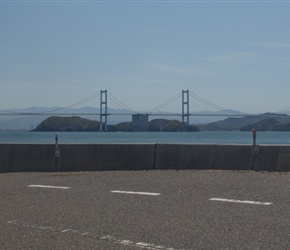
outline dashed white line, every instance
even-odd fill
[[[8,224],[12,223],[16,223],[18,221],[14,220],[9,221],[7,222]]]
[[[212,198],[208,200],[213,201],[220,201],[224,202],[239,203],[249,204],[258,205],[271,205],[274,203],[270,202],[262,202],[254,201],[240,200],[230,199],[216,198]]]
[[[70,189],[71,187],[58,186],[54,186],[40,185],[28,185],[28,187],[42,188],[57,189]]]
[[[106,240],[123,245],[129,246],[146,249],[157,250],[176,250],[173,248],[168,248],[164,246],[156,245],[148,243],[140,242],[136,243],[132,241],[128,240],[124,240],[118,239],[114,237],[108,235],[101,238],[102,240]]]
[[[67,232],[72,231],[72,229],[71,229],[66,229],[60,232],[64,233]]]
[[[126,191],[114,190],[110,192],[114,193],[127,194],[134,194],[141,195],[158,196],[162,194],[160,193],[156,193],[146,192],[142,192]]]
[[[99,240],[105,240],[111,242],[115,244],[119,244],[129,246],[136,248],[148,249],[155,250],[177,250],[173,248],[169,248],[164,246],[158,245],[142,242],[134,242],[130,240],[123,240],[109,235],[102,237],[101,238],[98,234],[86,232],[82,232],[78,230],[68,229],[61,230],[52,228],[53,227],[44,226],[30,225],[19,221],[13,220],[10,221],[7,221],[7,224],[18,226],[21,226],[26,228],[42,230],[48,230],[55,233],[59,233],[59,234],[67,232],[69,234],[73,235],[77,235],[91,237],[95,238]]]

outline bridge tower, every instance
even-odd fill
[[[187,125],[189,125],[189,90],[182,90],[182,122]]]
[[[103,131],[103,117],[105,117],[104,124],[104,130],[107,131],[107,115],[108,117],[107,108],[107,90],[101,90],[100,101],[100,131]]]

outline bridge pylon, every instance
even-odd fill
[[[187,125],[189,125],[189,90],[182,90],[182,122]]]
[[[107,108],[107,90],[101,90],[100,101],[100,131],[103,131],[103,117],[105,117],[104,122],[104,131],[107,131],[107,115],[108,117]]]

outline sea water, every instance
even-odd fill
[[[59,144],[97,144],[130,143],[168,143],[191,144],[253,144],[253,137],[252,132],[241,132],[237,131],[231,132],[220,131],[202,132],[58,132],[60,133],[52,132],[40,132],[8,131],[10,132],[2,131],[0,133],[0,143],[22,143],[45,144],[55,144],[55,135],[58,134],[58,140]],[[290,144],[290,132],[257,132],[256,139],[257,144]]]

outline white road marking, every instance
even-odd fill
[[[60,232],[64,233],[67,232],[72,231],[72,229],[71,229],[66,229]]]
[[[54,186],[40,185],[28,185],[28,187],[44,188],[57,189],[70,189],[71,187],[58,186]]]
[[[62,230],[53,228],[48,226],[44,226],[30,225],[19,221],[13,220],[9,221],[7,221],[7,225],[8,224],[16,226],[21,226],[26,228],[42,230],[42,231],[47,230],[56,233],[61,234],[66,232],[69,234],[73,235],[86,236],[95,238],[99,240],[105,240],[111,242],[115,244],[119,244],[129,246],[136,248],[148,249],[155,250],[176,250],[176,249],[158,245],[150,244],[151,243],[137,242],[138,243],[128,240],[122,240],[108,235],[100,238],[99,234],[91,233],[78,231],[80,230],[66,229]]]
[[[168,248],[164,246],[157,245],[141,242],[136,243],[132,241],[128,240],[124,240],[118,239],[114,237],[110,236],[105,236],[100,239],[105,240],[107,240],[116,243],[124,245],[129,246],[146,249],[157,250],[176,250],[173,248]]]
[[[159,193],[143,192],[140,192],[126,191],[114,190],[110,192],[114,193],[129,194],[133,194],[144,195],[148,195],[155,196],[162,195]]]
[[[52,232],[57,231],[51,227],[40,226],[32,225],[31,225],[24,223],[14,220],[6,222],[9,224],[17,225],[15,226],[21,226],[23,227],[36,229],[41,230],[47,230],[52,231],[54,231]]]
[[[15,220],[10,221],[6,222],[9,224],[12,223],[16,223],[18,221]]]
[[[225,202],[240,203],[250,204],[259,205],[271,205],[274,203],[268,202],[264,202],[252,201],[240,200],[230,199],[216,198],[212,198],[208,200],[213,201],[221,201]]]

